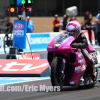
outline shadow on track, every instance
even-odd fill
[[[100,87],[100,83],[98,82],[97,82],[94,87],[93,87],[89,85],[77,86],[73,86],[65,87],[67,86],[63,87],[62,91],[72,91],[81,90],[85,90],[92,89],[96,87]]]
[[[70,91],[83,90],[92,89],[94,87],[88,86],[73,86],[69,87],[63,87],[62,91]]]
[[[100,83],[98,83],[100,82],[96,83],[94,87],[90,86],[91,85],[79,86],[64,86],[62,90],[60,91],[57,92],[64,92],[73,91],[77,91],[84,90],[93,89],[97,87],[100,87]],[[50,91],[46,92],[46,91],[43,93],[47,93],[50,92],[48,93],[52,92],[51,93],[56,91]],[[38,92],[39,92],[39,91],[38,90]]]

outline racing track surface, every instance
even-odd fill
[[[80,87],[74,86],[64,87],[62,91],[63,92],[0,92],[0,100],[100,100],[100,84],[98,81],[96,85],[94,88],[89,87],[89,86],[87,87],[83,86],[79,88]],[[46,79],[46,80],[35,81],[20,83],[15,84],[12,86],[23,86],[23,84],[31,86],[32,85],[37,86],[39,87],[40,85],[51,86],[51,84],[50,79]],[[46,59],[46,53],[43,53],[39,55],[43,58],[41,59]],[[1,59],[5,59],[6,56],[5,55],[1,55],[0,58]]]
[[[63,92],[0,92],[0,100],[100,100],[100,84],[95,84],[97,85],[93,88],[85,87],[84,86],[80,88],[76,87],[77,86],[71,87],[64,87],[62,91]],[[22,86],[24,84],[33,85],[40,86],[38,85],[43,85],[45,84],[47,86],[51,85],[50,80],[44,80],[42,81],[30,82],[18,84],[14,84],[17,86],[20,85]]]

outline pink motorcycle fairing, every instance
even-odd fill
[[[71,36],[69,36],[66,34],[61,34],[57,36],[49,43],[49,44],[47,48],[48,54],[48,58],[47,58],[50,65],[51,66],[52,61],[55,56],[61,57],[65,59],[66,60],[65,73],[66,75],[65,80],[67,80],[63,83],[66,85],[75,85],[80,84],[80,80],[83,75],[85,71],[87,66],[86,67],[86,62],[82,54],[80,49],[79,48],[77,52],[75,52],[76,49],[71,47],[70,44],[73,43],[71,42],[75,40],[75,38]]]
[[[68,51],[68,49],[70,53],[71,52],[71,48],[72,49],[70,45],[73,40],[75,40],[75,38],[71,36],[69,36],[66,34],[61,34],[57,36],[49,43],[49,44],[47,48],[47,51],[51,52],[49,51],[54,52],[52,51],[56,52],[63,51]],[[58,45],[58,49],[56,48]],[[59,48],[59,46],[60,46],[60,47]]]

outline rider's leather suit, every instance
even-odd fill
[[[88,62],[87,61],[87,66],[88,72],[91,76],[93,80],[94,81],[95,81],[94,68],[94,63],[91,56],[90,55],[87,50],[83,50],[88,48],[88,43],[86,37],[82,31],[77,38],[72,42],[70,46],[74,48],[80,48],[82,53],[84,57]]]

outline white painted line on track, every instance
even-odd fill
[[[39,78],[34,77],[37,79],[23,81],[17,82],[12,82],[0,84],[1,85],[10,85],[14,84],[27,82],[38,81],[50,79],[50,77],[37,77]],[[27,79],[28,79],[28,78],[27,77]]]

